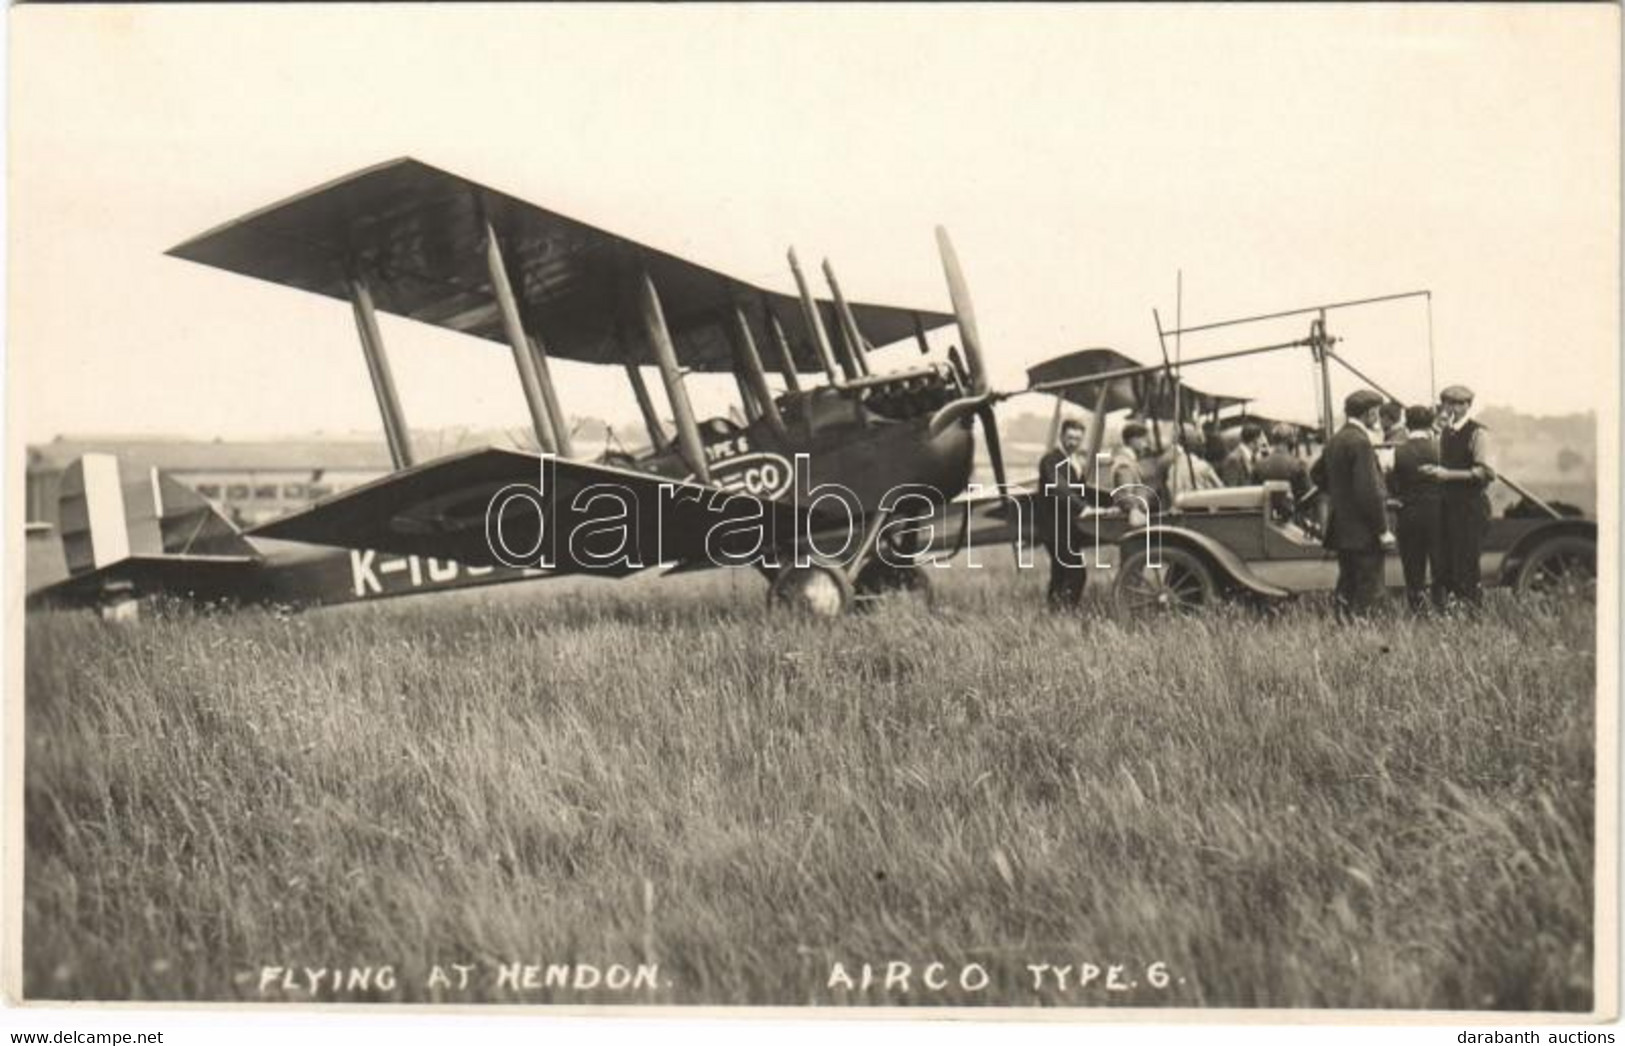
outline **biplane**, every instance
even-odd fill
[[[1165,425],[1188,423],[1203,417],[1216,422],[1227,409],[1245,406],[1250,401],[1240,396],[1202,391],[1179,378],[1170,366],[1146,366],[1131,357],[1111,348],[1089,348],[1058,356],[1027,368],[1028,391],[1052,393],[1056,400],[1047,443],[1053,445],[1066,403],[1087,409],[1091,422],[1086,445],[1091,456],[1102,448],[1105,418],[1114,413],[1125,410],[1128,417],[1148,423],[1156,451],[1161,454],[1166,436]]]
[[[133,519],[146,555],[68,555],[71,577],[42,596],[89,596],[113,586],[188,595],[269,592],[321,603],[355,592],[355,556],[387,557],[415,577],[439,574],[468,582],[575,573],[620,576],[646,569],[686,570],[715,565],[754,566],[769,576],[775,603],[840,610],[881,591],[924,585],[909,554],[926,520],[967,489],[979,420],[999,486],[1005,474],[970,298],[947,234],[937,233],[954,312],[849,302],[827,261],[828,297],[815,297],[793,249],[788,258],[797,294],[760,287],[410,159],[400,159],[357,172],[227,223],[172,248],[170,255],[346,302],[354,320],[395,470],[389,475],[238,535],[221,534],[213,552],[179,540],[162,511],[132,513],[103,545],[127,554]],[[379,312],[415,320],[500,345],[512,358],[538,452],[490,448],[425,462],[416,460],[378,323]],[[624,370],[649,436],[648,452],[583,458],[574,446],[550,360],[576,360]],[[731,374],[737,385],[743,417],[697,418],[685,383],[693,374]],[[910,339],[923,354],[919,364],[883,372],[870,363],[876,349]],[[934,360],[927,334],[957,322],[961,346]],[[110,478],[100,463],[91,489],[140,488],[141,477]],[[314,546],[344,549],[351,567],[308,550]],[[666,407],[660,411],[645,372],[653,371]]]

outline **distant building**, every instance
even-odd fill
[[[314,501],[384,475],[392,468],[387,448],[381,440],[311,438],[255,441],[200,441],[160,437],[63,437],[28,447],[25,508],[27,521],[56,524],[59,483],[63,470],[85,453],[110,453],[137,466],[159,468],[216,504],[233,521],[248,527],[309,505]]]

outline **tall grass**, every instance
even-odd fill
[[[765,616],[750,574],[652,586],[536,586],[279,619],[259,612],[151,619],[123,628],[71,614],[27,621],[25,992],[36,998],[197,999],[312,998],[261,983],[261,967],[394,967],[393,990],[317,991],[315,999],[796,1004],[1156,1005],[1589,1009],[1592,998],[1594,627],[1590,606],[1497,598],[1483,619],[1338,625],[1311,606],[1267,618],[1240,610],[1148,623],[1119,622],[1095,607],[1075,619],[1042,613],[1036,574],[950,572],[935,611],[904,601],[834,624]],[[633,991],[498,988],[495,969],[509,963],[659,964],[658,987]],[[1035,987],[1027,964],[1121,966],[1129,989]],[[908,991],[829,987],[830,970],[912,963]],[[986,989],[925,991],[919,974],[931,961],[986,970]],[[432,966],[475,965],[468,990],[427,986]],[[1144,975],[1154,961],[1171,973],[1161,988]]]

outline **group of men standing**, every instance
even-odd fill
[[[1090,504],[1085,487],[1106,490],[1134,527],[1147,523],[1151,513],[1188,492],[1261,483],[1268,479],[1287,480],[1295,497],[1303,497],[1310,488],[1306,465],[1295,451],[1296,431],[1292,426],[1279,425],[1266,442],[1261,426],[1250,424],[1242,426],[1240,443],[1232,449],[1213,442],[1193,425],[1184,424],[1162,452],[1155,451],[1149,426],[1133,419],[1125,423],[1104,471],[1094,470],[1085,454],[1086,430],[1081,422],[1069,418],[1060,424],[1058,444],[1039,461],[1041,487],[1035,513],[1036,538],[1051,557],[1049,600],[1053,607],[1064,609],[1079,603],[1087,580],[1083,558],[1070,550],[1078,530],[1062,526],[1062,521],[1074,521]]]
[[[1313,470],[1316,483],[1327,492],[1330,510],[1323,542],[1338,555],[1339,571],[1335,597],[1340,614],[1364,614],[1381,601],[1384,592],[1383,571],[1386,550],[1397,546],[1404,575],[1408,606],[1413,610],[1444,609],[1452,600],[1474,609],[1481,603],[1480,565],[1483,537],[1489,521],[1488,485],[1493,479],[1488,430],[1469,416],[1474,394],[1464,386],[1454,385],[1441,392],[1439,409],[1416,405],[1403,410],[1404,433],[1383,432],[1383,397],[1369,390],[1358,390],[1345,399],[1346,425],[1333,436]],[[1393,466],[1385,479],[1374,447],[1385,438],[1394,445]],[[1395,526],[1390,530],[1387,511],[1390,497],[1397,503]]]
[[[1425,406],[1402,407],[1367,389],[1345,398],[1346,425],[1334,434],[1311,469],[1297,453],[1295,429],[1278,425],[1266,436],[1260,425],[1243,425],[1238,444],[1209,460],[1207,441],[1193,426],[1181,425],[1179,437],[1161,456],[1152,455],[1149,429],[1135,420],[1124,425],[1103,486],[1137,526],[1159,499],[1173,500],[1186,491],[1278,481],[1287,482],[1295,499],[1302,500],[1314,485],[1324,492],[1328,506],[1323,544],[1337,555],[1339,570],[1334,596],[1339,615],[1362,615],[1384,597],[1384,566],[1387,550],[1398,547],[1410,609],[1442,609],[1452,601],[1476,608],[1481,601],[1479,561],[1490,510],[1485,490],[1494,477],[1487,429],[1469,417],[1474,394],[1456,384],[1442,391],[1438,410]],[[1050,606],[1068,608],[1080,600],[1087,580],[1081,549],[1072,549],[1059,522],[1074,520],[1088,504],[1084,488],[1101,486],[1084,456],[1085,434],[1083,424],[1070,419],[1060,426],[1059,445],[1040,460],[1040,502],[1035,517],[1038,541],[1051,553]],[[1392,467],[1385,469],[1376,451],[1380,443],[1393,448]],[[1394,526],[1390,526],[1389,506],[1395,506]]]

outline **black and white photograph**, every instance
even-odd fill
[[[1602,1023],[1617,1017],[1620,7],[1597,5],[22,5],[10,8],[6,394],[7,998],[29,1006],[92,1003],[550,1014],[877,1013],[1024,1019]]]

